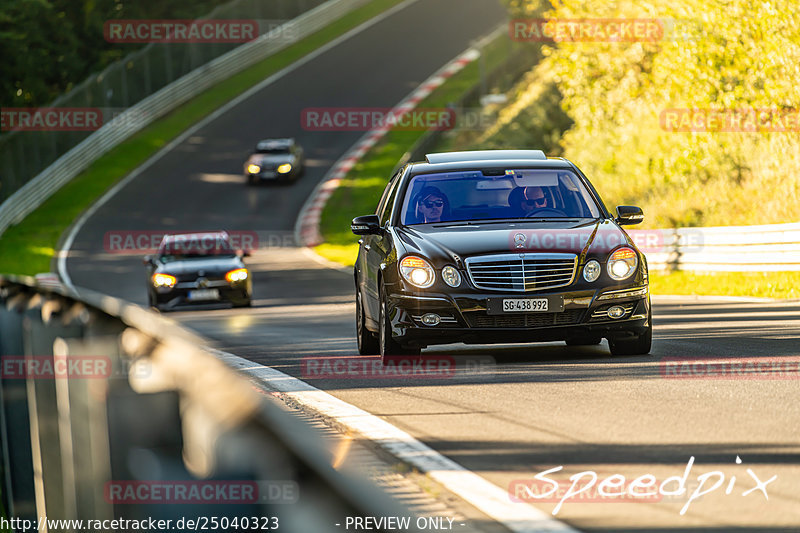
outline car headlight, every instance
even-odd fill
[[[598,279],[602,270],[599,262],[593,259],[587,262],[583,270],[583,275],[584,279],[588,282],[592,282]]]
[[[622,280],[628,278],[635,272],[638,265],[638,257],[636,253],[633,249],[626,247],[618,249],[612,253],[607,262],[607,270],[610,277],[615,280]]]
[[[251,164],[247,166],[247,172],[251,174],[256,174],[260,173],[261,169],[262,168],[258,165],[254,164]]]
[[[277,172],[283,174],[290,172],[292,169],[292,165],[288,163],[284,163],[286,164],[282,164],[277,168]]]
[[[449,265],[442,268],[442,277],[446,284],[453,288],[458,287],[461,283],[461,276],[459,272],[455,267]]]
[[[225,279],[229,282],[236,282],[245,280],[248,276],[248,271],[244,268],[235,269],[230,271],[225,274]]]
[[[425,288],[429,287],[433,284],[435,277],[434,270],[428,262],[421,258],[414,256],[406,256],[400,263],[400,272],[403,278],[411,284],[420,288]]]
[[[167,287],[172,288],[177,282],[176,277],[168,274],[157,273],[152,276],[152,282],[155,287]]]

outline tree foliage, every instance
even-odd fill
[[[0,57],[2,61],[0,80],[0,107],[24,107],[45,105],[80,82],[93,72],[100,71],[112,62],[123,57],[141,45],[115,44],[104,41],[103,26],[108,19],[166,19],[197,18],[229,0],[140,0],[125,2],[121,0],[2,0],[0,11]]]
[[[602,0],[556,0],[545,15],[554,19],[660,19],[666,31],[662,39],[637,42],[557,42],[545,46],[543,67],[551,73],[562,96],[561,106],[574,123],[561,139],[565,155],[576,162],[598,186],[609,204],[639,203],[645,207],[651,225],[745,224],[800,220],[800,130],[781,132],[678,132],[665,129],[658,119],[668,109],[769,109],[800,113],[800,13],[795,0],[647,0],[622,0],[612,3]],[[515,0],[514,12],[536,12],[541,6],[538,0]]]

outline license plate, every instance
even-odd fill
[[[549,309],[548,300],[544,298],[533,299],[530,298],[526,299],[502,299],[502,311],[507,313],[512,312],[547,312]]]
[[[563,297],[559,295],[535,298],[489,298],[487,302],[487,314],[494,315],[512,313],[562,312],[564,309]]]
[[[189,300],[219,300],[219,293],[218,289],[199,289],[190,291],[189,290],[188,297]]]

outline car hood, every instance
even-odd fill
[[[506,223],[482,224],[474,222],[470,224],[427,225],[404,226],[397,229],[396,236],[407,254],[419,254],[438,262],[448,262],[454,260],[454,256],[465,257],[504,253],[569,253],[602,256],[621,245],[635,246],[629,236],[611,220],[572,220],[533,222],[517,221]]]
[[[179,276],[186,274],[196,274],[202,270],[205,276],[221,276],[231,270],[244,267],[242,261],[237,257],[216,257],[205,259],[191,259],[176,261],[165,263],[160,263],[157,269],[158,272]]]

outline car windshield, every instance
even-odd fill
[[[524,169],[520,170],[506,170],[502,175],[486,175],[481,171],[465,171],[417,175],[411,179],[404,200],[401,215],[401,224],[408,225],[443,222],[476,221],[527,218],[598,218],[602,215],[597,204],[578,176],[567,170]]]
[[[167,262],[192,259],[215,257],[230,257],[235,256],[235,252],[232,248],[228,239],[221,235],[192,235],[182,236],[178,238],[165,239],[160,246],[158,255],[163,262]]]
[[[257,149],[257,153],[262,154],[289,154],[291,149],[287,146],[277,146],[275,147],[264,147]]]

